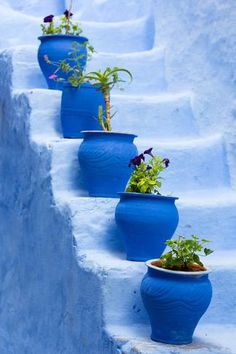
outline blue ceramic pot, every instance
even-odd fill
[[[63,90],[63,82],[56,82],[48,77],[53,74],[56,68],[54,65],[50,65],[45,61],[44,56],[47,55],[50,61],[55,62],[66,59],[71,56],[70,52],[73,50],[72,45],[74,42],[78,43],[80,50],[78,54],[82,56],[80,60],[80,66],[82,71],[86,65],[87,57],[87,50],[85,44],[88,40],[87,38],[81,36],[71,35],[45,35],[38,38],[41,42],[38,51],[38,59],[39,65],[47,82],[49,89]],[[58,70],[57,75],[66,80],[68,78],[68,74]],[[72,60],[68,61],[72,67],[76,63]]]
[[[151,336],[151,340],[177,345],[184,344],[188,344],[192,342],[193,333],[200,319],[206,311],[210,303],[212,296],[212,289],[210,281],[208,277],[209,270],[200,272],[184,272],[162,269],[152,265],[153,260],[147,261],[148,271],[144,277],[141,286],[141,293],[144,305],[148,313],[150,319],[152,331]]]
[[[179,198],[162,196],[153,194],[133,193],[128,193],[120,193],[120,201],[117,206],[115,214],[116,222],[126,250],[128,260],[137,261],[146,261],[152,258],[161,256],[166,246],[165,241],[173,236],[179,221],[178,211],[175,205],[175,200]]]
[[[90,196],[101,197],[118,197],[118,192],[124,190],[132,172],[132,169],[128,167],[129,162],[138,152],[136,147],[133,142],[136,135],[120,133],[100,131],[87,131],[83,133],[84,139],[80,147],[78,156],[82,175],[87,184],[88,191]]]
[[[98,112],[99,106],[103,106],[104,111],[105,109],[105,104],[102,92],[97,90],[95,87],[90,84],[84,84],[77,88],[71,86],[70,84],[64,85],[62,96],[61,107],[61,120],[62,130],[64,138],[82,138],[83,136],[81,132],[83,130],[102,130],[102,129],[98,121]]]

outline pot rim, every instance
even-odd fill
[[[136,134],[128,133],[118,132],[112,131],[96,130],[84,130],[80,132],[83,134],[84,137],[87,133],[88,134],[94,133],[99,134],[97,133],[102,134],[106,134],[123,135],[131,136],[135,138],[138,136]]]
[[[148,198],[155,199],[163,199],[178,200],[179,198],[180,197],[169,196],[153,194],[140,193],[134,192],[119,192],[118,194],[121,196],[130,196],[144,198],[150,199]]]
[[[210,267],[206,267],[206,270],[204,271],[198,271],[194,272],[194,271],[189,272],[185,271],[179,271],[167,269],[155,266],[151,264],[152,262],[161,259],[159,258],[155,258],[157,259],[152,259],[145,262],[146,266],[153,269],[164,273],[180,275],[185,276],[199,276],[206,275],[212,272],[212,270]]]
[[[47,38],[80,38],[85,40],[85,42],[88,41],[88,38],[83,36],[78,35],[64,34],[51,34],[47,35],[43,35],[38,37],[39,41],[40,40]]]

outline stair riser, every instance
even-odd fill
[[[144,54],[121,56],[99,55],[95,54],[91,62],[88,63],[87,70],[88,71],[96,70],[119,65],[120,67],[124,67],[130,70],[133,75],[133,79],[132,83],[123,85],[126,94],[129,93],[157,93],[166,90],[167,86],[165,78],[165,63],[163,50],[158,48],[150,52],[144,52]],[[37,62],[37,47],[32,47],[28,46],[13,52],[13,60],[14,72],[13,87],[17,89],[28,88],[47,88],[46,82],[41,72]],[[113,93],[122,93],[119,89],[114,88]],[[146,66],[148,70],[143,70]]]
[[[145,98],[138,98],[129,100],[114,96],[112,100],[113,110],[116,114],[112,122],[113,130],[118,131],[133,132],[141,138],[147,139],[149,138],[157,140],[160,139],[178,139],[183,138],[187,135],[190,137],[197,137],[197,128],[195,120],[192,113],[190,98],[186,97],[171,100],[167,101],[162,100],[155,102],[145,101]]]
[[[180,206],[177,204],[180,218],[179,225],[174,236],[181,235],[191,236],[189,235],[194,234],[207,238],[213,242],[210,246],[214,250],[230,250],[234,248],[235,230],[235,220],[234,211],[235,207],[209,207],[206,214],[206,207],[200,208],[196,206],[189,207],[188,205]],[[92,249],[96,248],[115,249],[124,251],[117,229],[114,218],[115,212],[115,207],[120,199],[112,199],[106,200],[101,198],[97,200],[93,198],[81,198],[81,201],[75,201],[77,213],[74,217],[75,223],[78,222],[78,232],[85,236],[80,238],[84,248]],[[222,215],[226,215],[223,220]],[[96,238],[94,240],[94,234],[96,234]]]
[[[141,267],[135,271],[125,274],[121,273],[121,275],[110,274],[106,281],[105,288],[105,301],[107,305],[105,310],[105,314],[107,322],[113,325],[119,325],[119,323],[133,324],[142,323],[149,323],[148,317],[143,305],[140,293],[140,286],[143,276],[146,272],[145,267],[141,271]],[[213,295],[211,303],[207,311],[201,319],[201,323],[211,323],[232,324],[236,325],[236,300],[234,295],[236,290],[236,273],[234,269],[215,269],[213,273],[210,276],[213,289]],[[228,291],[229,283],[230,285],[230,295]],[[122,301],[117,300],[122,298]]]
[[[87,64],[87,70],[90,71],[101,69],[105,69],[107,66],[112,67],[117,66],[126,68],[131,71],[133,77],[133,81],[129,84],[121,84],[124,89],[126,94],[131,93],[155,93],[164,91],[167,89],[167,85],[165,77],[165,56],[163,50],[160,48],[155,48],[155,50],[141,54],[129,55],[122,56],[110,55],[95,55],[91,61]],[[114,92],[120,93],[120,89],[114,89],[113,93]]]
[[[220,205],[211,206],[203,205],[199,206],[189,205],[185,205],[181,206],[181,201],[176,203],[179,208],[180,219],[179,226],[176,231],[176,235],[181,234],[186,235],[197,234],[208,239],[212,241],[211,248],[219,250],[231,250],[235,248],[235,225],[236,219],[235,212],[236,204],[228,205]]]
[[[75,3],[74,6],[74,11],[79,11],[82,20],[86,20],[100,22],[116,22],[132,20],[139,18],[147,14],[150,14],[151,8],[151,1],[149,0],[141,1],[143,0],[124,0],[102,1],[101,3],[91,0],[82,0],[79,4]],[[69,5],[69,1],[67,0],[67,6]]]
[[[107,23],[103,24],[87,22],[82,22],[83,33],[88,37],[91,43],[94,47],[97,52],[119,53],[123,53],[143,51],[152,49],[154,42],[154,36],[155,30],[153,18],[150,16],[142,18],[135,21],[128,22],[124,22],[120,25],[121,24],[116,25]]]
[[[15,1],[13,0],[9,0],[8,2],[10,6],[13,10],[21,12],[28,15],[32,16],[32,14],[37,14],[37,16],[44,18],[46,13],[47,14],[52,13],[56,15],[61,15],[64,11],[64,7],[61,1],[62,0],[35,0],[31,1],[19,0]]]
[[[138,139],[136,144],[140,153],[149,147],[153,147],[155,152],[164,158],[169,158],[171,162],[168,168],[162,173],[163,179],[163,187],[160,191],[164,194],[170,194],[175,196],[184,197],[184,193],[188,191],[207,188],[220,188],[229,186],[230,181],[224,159],[224,148],[219,142],[207,148],[194,147],[181,150],[181,149],[176,150],[172,148],[162,148],[161,145],[153,144],[153,141],[148,141],[144,146],[143,142],[140,146]],[[78,182],[81,186],[84,190],[82,176],[80,172],[80,168],[76,161],[76,158],[81,140],[78,140],[78,144],[70,158],[72,160],[76,162],[72,169],[77,170]],[[214,161],[218,161],[218,165],[209,166],[207,161]],[[62,168],[67,168],[65,163]],[[192,161],[190,165],[188,165],[188,161]],[[63,148],[67,149],[66,143]],[[61,179],[59,174],[56,178]],[[60,169],[60,166],[55,166],[59,169]]]

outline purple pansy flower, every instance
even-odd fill
[[[162,161],[165,165],[166,169],[169,165],[170,161],[168,158],[164,158]]]
[[[69,12],[67,9],[64,13],[64,14],[68,20],[70,14],[70,18],[72,15],[73,17],[73,13],[70,12],[69,14]]]
[[[152,153],[153,148],[150,148],[146,150],[145,149],[144,154],[147,154],[153,157],[154,155]]]
[[[44,23],[51,23],[53,21],[54,15],[49,15],[47,16],[43,19]]]
[[[132,165],[137,166],[139,166],[141,163],[143,159],[144,162],[145,158],[143,154],[141,154],[137,156],[130,160],[129,167]]]

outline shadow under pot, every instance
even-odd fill
[[[179,219],[178,211],[175,204],[176,197],[139,193],[123,192],[125,193],[120,193],[120,201],[116,207],[115,216],[117,226],[127,253],[127,259],[133,261],[146,261],[152,258],[161,256],[166,246],[164,242],[172,237],[177,227]]]
[[[208,278],[209,270],[198,272],[186,272],[169,270],[157,267],[152,264],[155,259],[146,262],[148,270],[141,283],[141,294],[144,304],[149,316],[152,330],[151,337],[152,340],[165,343],[178,345],[191,343],[194,331],[200,319],[206,311],[210,303],[212,296],[212,286]]]
[[[38,59],[39,65],[44,76],[46,80],[49,89],[59,90],[63,90],[63,82],[58,82],[48,78],[55,72],[56,68],[55,66],[46,62],[45,57],[46,56],[53,62],[58,62],[67,58],[71,59],[67,62],[72,66],[77,65],[76,61],[72,59],[73,43],[77,43],[78,56],[80,56],[79,62],[81,70],[83,70],[86,64],[87,60],[87,52],[86,43],[89,40],[85,37],[73,35],[63,35],[59,34],[57,35],[46,35],[38,37],[41,42],[38,51]],[[68,80],[68,74],[60,70],[57,72],[57,76],[63,79]]]
[[[97,197],[118,197],[118,193],[126,188],[126,186],[133,169],[128,166],[130,161],[138,152],[136,147],[133,142],[136,136],[132,134],[101,131],[86,131],[81,133],[83,133],[84,139],[80,147],[78,155],[81,172],[90,196]]]
[[[105,112],[105,103],[104,98],[102,92],[98,90],[92,85],[88,83],[84,83],[79,87],[74,87],[68,84],[64,85],[63,89],[61,105],[61,122],[63,137],[66,138],[83,138],[81,131],[86,130],[102,130],[102,129],[98,121],[98,114],[99,106],[102,106]]]

